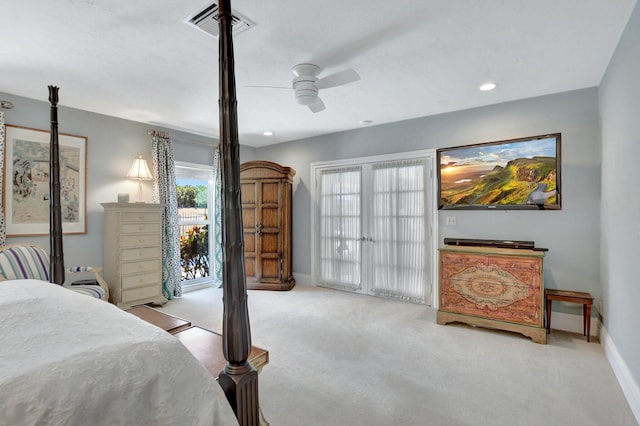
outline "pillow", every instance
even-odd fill
[[[48,271],[49,265],[49,257],[45,250],[37,246],[29,245],[16,245],[12,246],[6,246],[0,253],[0,278],[4,280],[21,279],[36,279],[45,281],[49,281],[49,275]]]

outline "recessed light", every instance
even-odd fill
[[[492,90],[496,88],[496,84],[494,83],[486,83],[480,86],[480,88],[481,91],[488,91]]]
[[[363,120],[359,121],[359,124],[369,124],[373,123],[373,120]]]
[[[269,131],[264,131],[263,134],[265,136],[272,136],[273,134],[273,132]]]

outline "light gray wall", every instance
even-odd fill
[[[135,200],[137,189],[137,183],[125,177],[134,159],[141,154],[147,160],[151,168],[151,145],[147,130],[153,128],[149,125],[65,107],[64,102],[64,86],[60,90],[60,104],[58,110],[59,132],[88,137],[87,156],[87,235],[65,235],[64,240],[65,265],[84,265],[99,266],[103,264],[103,210],[100,203],[117,201],[117,193],[129,193],[131,201]],[[5,124],[34,128],[48,131],[50,127],[50,110],[47,87],[43,87],[43,101],[30,99],[0,92],[0,99],[11,101],[16,106],[11,110],[5,110]],[[213,146],[217,141],[211,138],[170,130],[170,134],[174,143],[175,160],[202,164],[213,164]],[[48,235],[40,237],[20,237],[8,238],[8,243],[29,242],[49,249]],[[254,160],[255,148],[240,146],[241,161]],[[143,197],[150,203],[152,194],[152,182],[143,182]]]
[[[545,260],[545,278],[547,286],[553,288],[570,288],[592,292],[596,298],[600,298],[599,269],[600,136],[596,88],[577,91],[366,128],[257,149],[241,146],[241,160],[266,159],[290,166],[297,170],[294,186],[294,272],[304,274],[310,274],[310,164],[314,162],[431,148],[446,147],[557,132],[562,132],[562,173],[563,209],[559,211],[470,211],[440,212],[440,242],[445,237],[533,240],[539,247],[548,247],[550,251]],[[115,201],[118,192],[128,192],[133,200],[137,184],[125,177],[132,160],[138,155],[151,160],[148,125],[59,106],[60,132],[88,136],[87,234],[65,237],[65,257],[68,264],[102,265],[102,202]],[[1,93],[2,98],[12,102],[17,106],[5,114],[5,123],[42,129],[49,129],[49,103]],[[210,165],[214,141],[201,136],[172,131],[176,160]],[[8,242],[29,241],[48,247],[48,239],[44,237],[13,238]],[[444,215],[456,215],[457,227],[444,226]],[[151,200],[151,184],[147,181],[144,185],[145,199]],[[65,105],[63,87],[60,93],[61,105]]]
[[[636,5],[600,86],[599,93],[600,110],[602,122],[602,169],[601,272],[603,287],[603,323],[632,374],[636,385],[640,385],[640,341],[638,327],[640,323],[640,310],[637,305],[640,298],[640,283],[637,269],[640,259],[640,195],[638,188],[638,162],[640,158],[640,49],[640,5]]]
[[[219,140],[178,131],[170,131],[171,139],[174,145],[174,154],[175,160],[185,162],[199,164],[213,164],[214,148],[217,144]],[[255,156],[255,148],[243,145],[240,145],[240,158],[242,162],[254,160]]]
[[[440,211],[439,216],[440,227],[439,231],[440,245],[445,237],[522,240],[534,240],[537,247],[550,248],[545,260],[545,285],[550,288],[572,289],[591,292],[598,300],[601,296],[599,277],[600,211],[600,133],[597,96],[597,88],[586,89],[389,124],[376,126],[257,149],[256,157],[296,168],[293,201],[293,268],[296,273],[309,274],[311,269],[310,249],[310,163],[315,162],[425,149],[463,145],[559,132],[562,132],[562,211]],[[581,314],[577,306],[554,304],[554,309]],[[444,226],[444,216],[457,216],[457,226]]]

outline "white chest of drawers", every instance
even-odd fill
[[[162,294],[162,217],[163,205],[157,204],[133,203],[101,203],[105,211],[104,232],[104,277],[109,286],[112,303],[124,308],[148,303],[161,304],[166,303],[166,299]]]

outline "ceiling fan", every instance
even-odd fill
[[[318,95],[319,90],[335,87],[351,83],[360,79],[358,73],[352,69],[348,69],[331,74],[321,78],[317,78],[322,69],[317,65],[306,63],[301,63],[292,67],[293,78],[292,85],[298,104],[308,106],[311,111],[315,113],[319,112],[325,109],[325,105]],[[283,88],[285,87],[263,86],[245,86],[250,87]]]

